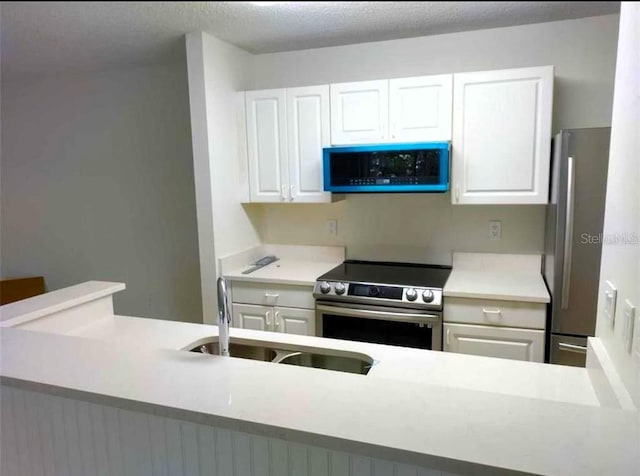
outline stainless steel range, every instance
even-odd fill
[[[435,350],[442,350],[442,289],[452,269],[448,266],[358,261],[349,260],[318,278],[314,288],[314,296],[316,300],[316,334],[325,337],[419,348]]]

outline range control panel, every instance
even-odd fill
[[[435,288],[416,288],[405,286],[394,286],[333,281],[317,281],[314,288],[314,297],[321,299],[351,302],[368,302],[388,305],[401,303],[417,307],[442,308],[442,290]]]

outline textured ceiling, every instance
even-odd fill
[[[2,74],[3,78],[71,71],[91,71],[142,63],[153,63],[183,54],[183,34],[202,30],[254,53],[261,53],[311,48],[543,22],[615,13],[619,11],[619,2],[23,2],[1,2]]]

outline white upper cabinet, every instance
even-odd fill
[[[288,200],[288,169],[287,158],[285,89],[273,89],[275,90],[252,91],[246,92],[245,99],[246,109],[247,149],[249,163],[250,201],[255,202],[278,202]]]
[[[553,66],[454,74],[452,186],[452,200],[454,204],[547,204],[548,194],[553,88]]]
[[[286,90],[287,113],[288,149],[289,174],[288,178],[289,188],[289,200],[297,202],[328,202],[332,199],[329,192],[323,192],[322,149],[330,145],[329,85],[309,87],[293,88]]]
[[[396,142],[451,141],[452,107],[452,88],[453,78],[451,74],[433,76],[393,79],[389,81],[389,96],[390,140]]]
[[[247,91],[245,97],[247,138],[247,148],[251,202],[331,202],[331,194],[323,191],[322,158],[322,149],[330,144],[329,107],[329,85],[309,87],[256,91]]]
[[[323,191],[322,149],[327,146],[400,142],[452,141],[451,195],[453,204],[546,204],[548,200],[553,84],[553,66],[344,83],[306,87],[245,92],[245,103],[249,184],[249,201],[254,202],[331,202],[331,194]]]
[[[397,142],[444,141],[451,140],[452,93],[452,74],[443,75],[333,84],[331,86],[331,143],[335,145],[350,144],[363,144]]]
[[[346,144],[363,144],[378,143],[387,139],[388,135],[388,80],[377,80],[346,83],[331,84],[331,143],[335,145]]]

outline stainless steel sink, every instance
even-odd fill
[[[229,347],[230,356],[233,357],[253,360],[257,360],[269,362],[273,361],[277,353],[275,350],[266,347],[255,345],[248,345],[235,343],[231,340]],[[219,349],[218,342],[210,342],[191,349],[192,352],[196,352],[219,355]]]
[[[266,346],[261,342],[235,342],[232,338],[229,346],[230,356],[232,357],[263,361],[278,364],[292,365],[366,375],[375,363],[371,358],[363,354],[332,350],[328,350],[324,353],[317,350],[301,347],[288,346],[280,349]],[[194,352],[219,355],[218,341],[211,341],[189,349]]]
[[[274,362],[283,364],[316,368],[366,375],[373,365],[372,361],[359,358],[331,355],[327,355],[314,353],[294,352],[284,356]]]

